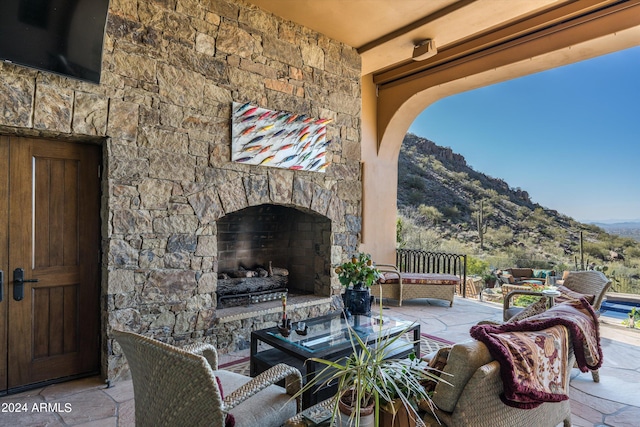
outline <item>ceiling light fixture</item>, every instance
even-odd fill
[[[414,45],[413,53],[412,58],[415,61],[421,61],[429,58],[436,55],[438,52],[435,43],[432,39],[425,39]]]

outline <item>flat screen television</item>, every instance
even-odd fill
[[[100,82],[103,43],[109,0],[0,0],[0,60],[51,72],[82,80],[96,83]]]

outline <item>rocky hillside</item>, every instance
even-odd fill
[[[542,266],[557,266],[562,269],[574,268],[576,261],[615,268],[618,272],[640,266],[640,245],[632,239],[611,235],[595,225],[582,224],[559,212],[544,207],[532,201],[526,191],[512,188],[503,180],[490,177],[469,167],[463,156],[416,135],[406,134],[399,159],[398,205],[399,209],[398,237],[399,245],[409,248],[463,252],[475,256],[492,259],[496,265],[536,264]],[[580,253],[580,234],[583,238],[583,249]]]

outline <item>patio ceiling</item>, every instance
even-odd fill
[[[253,4],[288,20],[296,22],[358,49],[362,57],[362,75],[385,76],[384,80],[395,79],[395,71],[400,70],[400,77],[415,72],[434,62],[465,55],[516,39],[575,18],[586,15],[620,2],[615,0],[539,0],[517,1],[490,0],[317,0],[248,0]],[[422,61],[412,61],[413,46],[424,39],[433,39],[438,50],[438,57]]]

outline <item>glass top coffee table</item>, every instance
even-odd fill
[[[404,332],[413,333],[412,339],[403,337],[394,342],[390,347],[386,358],[401,358],[413,353],[420,355],[420,324],[383,317],[381,324],[378,316],[353,316],[346,320],[339,311],[328,315],[306,320],[307,334],[302,336],[295,332],[296,322],[288,337],[282,335],[276,327],[255,331],[251,335],[250,372],[253,377],[279,363],[285,363],[299,369],[303,376],[303,381],[313,377],[326,366],[306,359],[319,358],[335,361],[351,354],[353,350],[350,338],[349,326],[368,346],[375,345],[376,339],[387,336],[392,337]],[[302,397],[303,408],[307,408],[334,395],[336,387],[323,387],[305,392]]]

